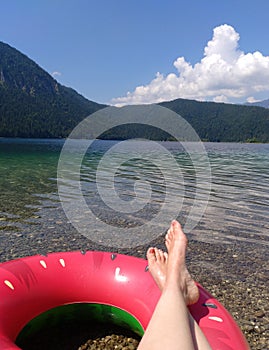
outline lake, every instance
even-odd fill
[[[120,240],[123,247],[133,246],[154,238],[164,231],[172,218],[177,217],[186,226],[185,230],[199,240],[216,244],[244,241],[259,245],[269,245],[269,144],[204,143],[202,149],[177,142],[164,142],[156,143],[145,141],[120,142],[99,140],[89,144],[82,141],[74,141],[66,167],[62,172],[68,172],[61,199],[58,195],[57,180],[57,169],[60,153],[64,144],[64,140],[24,139],[9,139],[1,138],[0,143],[0,188],[1,192],[0,213],[0,230],[6,234],[12,232],[23,236],[33,232],[42,234],[53,229],[61,231],[64,223],[64,230],[76,230],[89,238],[105,245],[116,246],[112,239]],[[80,173],[78,179],[80,190],[76,190],[70,182],[77,169]],[[131,233],[132,239],[124,242],[126,228],[137,228]],[[138,232],[144,231],[144,225],[155,227],[153,233],[148,232],[139,237]],[[78,169],[71,168],[78,153],[81,164]],[[83,198],[85,212],[81,211],[79,196]],[[64,212],[61,204],[67,203],[65,198],[69,198],[69,205]],[[114,236],[106,237],[112,226]],[[190,213],[191,209],[196,206],[198,212]],[[70,203],[74,211],[68,214]],[[88,236],[85,228],[89,231],[95,231]],[[94,220],[105,224],[98,226]],[[92,219],[85,219],[88,212]],[[159,211],[164,213],[158,217]]]

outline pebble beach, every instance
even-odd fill
[[[250,243],[239,242],[232,245],[218,245],[198,241],[195,236],[189,235],[189,243],[187,261],[190,270],[194,278],[198,282],[223,304],[232,315],[240,327],[252,349],[259,350],[268,350],[269,328],[269,302],[268,279],[269,274],[267,257],[268,251],[267,246],[260,245],[258,249]],[[93,250],[112,251],[144,258],[148,246],[139,246],[132,250],[107,248],[90,241],[84,237],[74,233],[68,235],[54,231],[44,237],[34,233],[24,235],[2,231],[0,235],[0,258],[2,262],[23,256],[59,251],[84,250]],[[114,330],[108,325],[101,333],[91,329],[85,329],[82,336],[79,331],[80,338],[68,343],[69,332],[65,333],[66,347],[50,347],[50,349],[82,350],[97,349],[136,349],[140,338],[123,330]],[[165,249],[163,242],[164,236],[157,239],[149,244]],[[46,332],[43,336],[44,349],[48,349],[50,336]],[[24,350],[30,350],[35,348],[27,347]],[[39,350],[43,349],[39,344]],[[35,346],[32,339],[31,344]]]

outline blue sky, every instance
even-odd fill
[[[252,1],[248,0],[203,1],[157,0],[99,0],[94,1],[48,0],[11,0],[1,2],[0,40],[18,49],[36,62],[62,84],[72,87],[89,99],[97,102],[118,104],[133,103],[147,103],[173,99],[178,97],[228,102],[243,102],[269,98],[269,23],[268,19],[269,0]]]

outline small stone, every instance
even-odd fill
[[[255,332],[260,334],[262,331],[259,326],[256,325],[254,328]]]
[[[242,328],[242,330],[245,331],[250,332],[254,330],[254,326],[246,324],[247,325],[243,325]]]
[[[259,318],[261,318],[265,316],[265,313],[261,310],[260,310],[256,312],[255,313],[254,315]]]

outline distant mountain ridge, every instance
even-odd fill
[[[0,42],[0,136],[13,137],[66,137],[72,130],[83,118],[105,106],[88,100],[74,90],[60,84],[51,76],[34,62],[25,55],[7,44]]]
[[[269,108],[269,99],[265,99],[267,100],[264,100],[256,102],[251,103],[247,102],[246,105],[251,106],[257,106],[265,108]]]
[[[179,99],[176,100],[162,103],[159,104],[170,109],[182,116],[185,120],[191,124],[202,140],[213,142],[269,142],[269,110],[258,106],[250,106],[210,102],[202,102],[193,100]]]
[[[0,42],[0,137],[17,137],[54,138],[67,137],[77,124],[87,116],[107,106],[86,99],[71,88],[66,87],[60,84],[43,69],[25,55],[7,44]],[[194,100],[179,99],[160,103],[160,105],[168,108],[179,114],[190,123],[202,140],[216,142],[269,142],[269,109],[256,106],[238,105],[209,102],[199,102]],[[144,138],[158,140],[168,140],[173,138],[161,130],[134,124],[121,126],[107,131],[101,137],[107,139]]]

